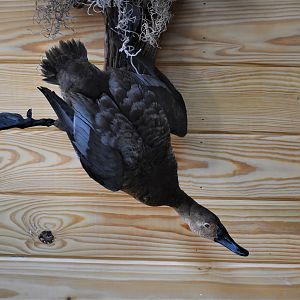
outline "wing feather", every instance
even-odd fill
[[[110,88],[114,95],[122,94],[122,91],[130,89],[133,84],[137,84],[142,87],[146,90],[151,91],[155,96],[155,100],[162,108],[168,120],[171,134],[172,133],[179,136],[184,136],[187,132],[187,114],[185,104],[183,99],[181,95],[167,79],[165,81],[169,84],[167,84],[158,78],[145,74],[137,74],[119,69],[114,69],[111,73],[110,84]],[[166,77],[160,72],[162,78]],[[170,89],[170,84],[174,88]],[[121,86],[124,89],[120,89]]]

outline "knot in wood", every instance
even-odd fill
[[[55,238],[54,237],[51,231],[44,231],[40,233],[39,238],[40,241],[45,244],[51,244],[53,243]]]

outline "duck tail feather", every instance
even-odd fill
[[[78,40],[76,41],[73,39],[68,41],[60,41],[58,46],[53,46],[50,50],[46,51],[46,58],[42,59],[41,65],[42,75],[44,78],[43,80],[49,83],[58,85],[58,80],[57,76],[60,71],[63,70],[68,63],[74,61],[88,61],[87,55],[87,51],[83,43]]]
[[[68,134],[71,134],[73,129],[73,124],[74,112],[72,108],[62,99],[54,92],[45,87],[38,87],[38,88],[44,95],[55,112],[59,120],[60,125],[64,131],[65,130]]]

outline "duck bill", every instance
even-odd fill
[[[248,250],[245,249],[237,244],[231,237],[225,228],[226,227],[222,227],[222,228],[218,230],[217,237],[213,240],[218,243],[219,243],[224,246],[231,251],[238,255],[243,256],[248,256],[249,254]]]

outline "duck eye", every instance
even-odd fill
[[[207,229],[208,227],[209,229],[210,225],[209,223],[205,223],[204,225]]]

